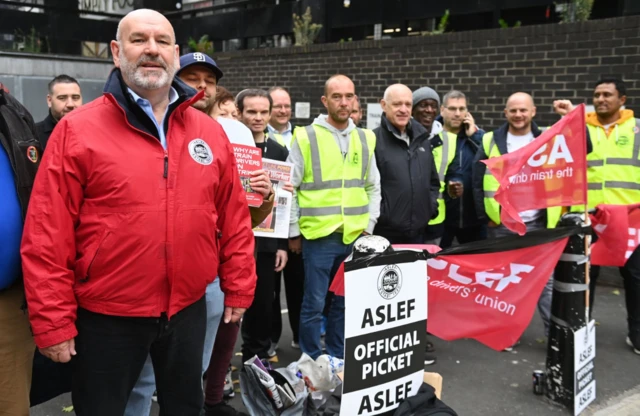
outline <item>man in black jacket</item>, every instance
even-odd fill
[[[44,120],[36,124],[37,134],[43,149],[44,149],[53,130],[58,121],[68,113],[81,106],[83,102],[79,83],[74,77],[62,74],[55,77],[48,85],[47,103],[49,108],[49,114]]]
[[[374,130],[377,140],[375,154],[381,177],[382,198],[381,205],[381,212],[374,234],[385,237],[393,244],[420,244],[424,242],[424,234],[429,221],[438,215],[437,201],[440,185],[436,168],[429,144],[429,134],[423,126],[411,117],[413,99],[411,90],[403,84],[396,84],[387,88],[381,103],[383,114],[380,126]]]
[[[32,366],[35,348],[26,311],[24,307],[24,289],[21,270],[20,245],[24,219],[34,180],[42,152],[32,117],[24,107],[0,85],[0,192],[2,196],[0,203],[0,289],[0,408],[3,415],[21,416],[29,413],[30,402],[29,398],[32,375]]]
[[[242,324],[241,332],[243,340],[242,351],[244,363],[255,355],[262,359],[268,359],[275,352],[270,352],[271,348],[273,310],[272,306],[276,280],[288,261],[287,249],[288,239],[256,238],[256,249],[257,253],[256,266],[257,281],[254,300],[246,312]],[[286,147],[268,137],[267,125],[272,111],[273,102],[271,97],[265,90],[249,89],[242,92],[235,98],[241,120],[252,132],[256,146],[262,150],[262,157],[285,162],[289,153]]]

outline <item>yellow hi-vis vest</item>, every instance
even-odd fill
[[[277,133],[273,133],[272,131],[268,131],[266,134],[268,138],[273,140],[279,144],[284,147],[287,147],[286,143],[283,136],[281,134]]]
[[[500,217],[500,205],[495,199],[495,194],[499,187],[498,181],[487,168],[483,180],[484,202],[485,211],[490,220],[497,224],[501,224]],[[502,156],[494,140],[493,132],[488,132],[483,137],[483,149],[488,158],[498,157]],[[562,214],[562,207],[550,207],[546,209],[547,228],[556,228]]]
[[[606,133],[602,127],[587,124],[593,148],[592,152],[587,155],[588,209],[592,209],[599,204],[606,204],[627,205],[640,202],[640,119],[631,118],[616,127],[607,138]],[[583,206],[573,206],[572,211],[583,211]]]
[[[297,141],[304,160],[304,169],[302,181],[297,193],[300,210],[299,224],[302,235],[307,239],[312,240],[324,237],[342,228],[344,244],[349,244],[356,240],[367,227],[369,222],[369,198],[365,191],[365,184],[371,160],[374,155],[376,140],[374,133],[370,130],[357,128],[351,131],[348,154],[343,158],[341,149],[330,131],[320,126],[312,125],[303,127],[295,128],[293,142]]]
[[[452,135],[443,130],[441,134],[443,139],[443,145],[436,148],[432,151],[440,183],[440,192],[437,199],[438,205],[438,216],[430,221],[428,225],[436,225],[441,223],[445,220],[446,210],[444,198],[444,193],[446,189],[445,177],[447,169],[454,159],[457,145],[457,135]]]

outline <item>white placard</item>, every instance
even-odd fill
[[[367,106],[367,129],[375,129],[380,125],[382,113],[382,109],[380,103],[376,103],[372,104],[370,102]]]
[[[594,360],[596,355],[595,336],[595,320],[592,320],[588,325],[574,332],[574,416],[579,415],[596,397],[596,385],[594,367]]]
[[[427,311],[427,290],[426,261],[417,261],[410,263],[389,264],[374,266],[345,273],[345,368],[340,415],[377,415],[394,409],[406,398],[416,394],[423,382]]]
[[[295,105],[295,118],[300,119],[306,119],[310,118],[310,103],[308,102],[296,102]]]

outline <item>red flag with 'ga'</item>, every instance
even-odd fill
[[[594,265],[605,266],[615,266],[619,267],[624,266],[626,262],[633,252],[640,244],[640,204],[630,205],[606,205],[602,204],[597,206],[597,212],[591,215],[592,226],[598,237],[598,241],[593,244],[591,250],[591,263]]]
[[[518,212],[534,209],[542,209],[550,207],[586,204],[587,194],[586,171],[586,136],[584,103],[570,113],[544,132],[532,142],[517,151],[508,153],[499,157],[483,160],[500,185],[495,194],[495,199],[502,207],[500,217],[503,224],[509,229],[522,235],[526,232],[526,227]]]

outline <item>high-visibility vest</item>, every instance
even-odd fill
[[[433,149],[432,151],[440,183],[440,192],[437,199],[438,205],[438,216],[430,221],[428,225],[436,225],[441,223],[445,220],[446,212],[444,197],[444,193],[446,189],[445,177],[448,167],[452,162],[455,156],[457,141],[457,135],[444,131],[442,132],[443,140],[443,145]]]
[[[484,202],[485,211],[488,218],[496,224],[500,224],[500,205],[495,199],[495,194],[499,187],[499,183],[488,168],[486,170],[483,180]],[[500,157],[501,154],[494,140],[494,135],[492,131],[484,135],[482,141],[484,151],[488,158]],[[546,209],[547,228],[556,228],[562,214],[562,207],[550,207]]]
[[[375,149],[376,139],[373,131],[357,128],[351,132],[348,152],[345,158],[331,131],[320,126],[312,125],[295,128],[293,141],[297,142],[304,160],[304,169],[302,181],[297,193],[300,210],[299,226],[302,234],[306,239],[313,240],[327,236],[336,231],[342,229],[344,244],[349,244],[356,240],[367,227],[369,222],[369,199],[365,189],[365,182]]]
[[[593,148],[592,152],[587,155],[588,209],[592,209],[599,204],[606,204],[627,205],[640,202],[640,119],[631,118],[621,124],[614,127],[614,131],[607,138],[605,130],[599,126],[587,125]],[[583,206],[573,206],[572,211],[583,211]]]
[[[266,134],[268,138],[273,140],[279,144],[284,147],[287,147],[286,141],[285,141],[283,136],[279,133],[275,133],[269,130]]]

